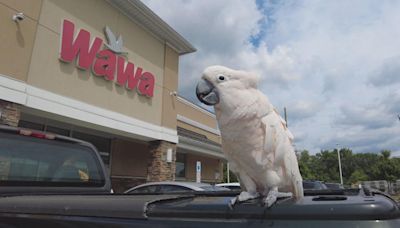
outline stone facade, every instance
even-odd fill
[[[150,157],[148,167],[148,172],[147,181],[151,182],[156,181],[175,181],[175,173],[176,165],[175,167],[176,155],[176,144],[164,141],[154,141],[150,143],[149,148],[151,156]],[[167,163],[167,150],[172,148],[172,161]]]
[[[18,126],[18,124],[20,117],[20,105],[10,102],[2,100],[0,100],[0,124],[12,126]]]

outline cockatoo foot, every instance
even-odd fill
[[[238,203],[246,201],[257,198],[260,196],[259,193],[251,193],[244,191],[242,191],[239,195],[234,198],[230,200],[230,204],[228,205],[232,208],[236,203]]]
[[[290,192],[279,192],[274,190],[270,190],[266,198],[265,197],[264,202],[267,207],[268,208],[272,206],[277,200],[279,198],[286,198],[291,197],[294,195]]]

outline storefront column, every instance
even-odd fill
[[[18,124],[20,117],[20,105],[10,102],[2,100],[0,100],[0,124],[12,126],[18,126]]]
[[[147,181],[175,181],[175,172],[176,166],[175,168],[176,154],[176,144],[164,141],[154,141],[150,143],[149,149],[151,157],[150,155],[148,166],[148,172]],[[168,159],[168,153],[171,153],[171,160]]]

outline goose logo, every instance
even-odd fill
[[[127,55],[127,52],[124,52],[123,49],[123,43],[122,36],[120,35],[118,36],[118,40],[116,37],[113,32],[112,32],[108,26],[106,26],[104,30],[106,37],[108,41],[108,44],[105,44],[106,47],[112,51],[117,54],[122,54]]]
[[[62,61],[67,63],[76,62],[76,67],[83,70],[87,70],[91,69],[94,75],[99,77],[103,77],[105,80],[112,81],[116,84],[129,90],[135,90],[141,95],[149,97],[154,97],[155,77],[151,72],[145,70],[141,67],[131,62],[126,59],[127,52],[123,51],[123,44],[122,37],[120,34],[117,39],[113,32],[106,26],[104,30],[108,43],[109,44],[104,43],[105,49],[100,49],[103,44],[103,40],[98,37],[91,39],[89,32],[81,28],[75,35],[75,27],[74,23],[68,20],[64,20],[62,24],[61,39],[61,44],[59,58]]]

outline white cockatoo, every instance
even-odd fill
[[[238,197],[232,200],[232,204],[263,196],[268,208],[280,197],[293,197],[298,200],[303,197],[302,179],[294,149],[292,145],[293,136],[286,127],[286,123],[276,111],[265,95],[257,89],[258,77],[252,73],[234,70],[221,66],[210,66],[204,70],[202,78],[197,85],[196,92],[198,99],[205,104],[214,106],[216,117],[221,134],[223,152],[233,172],[238,175],[243,190]],[[281,190],[289,192],[278,192]]]

